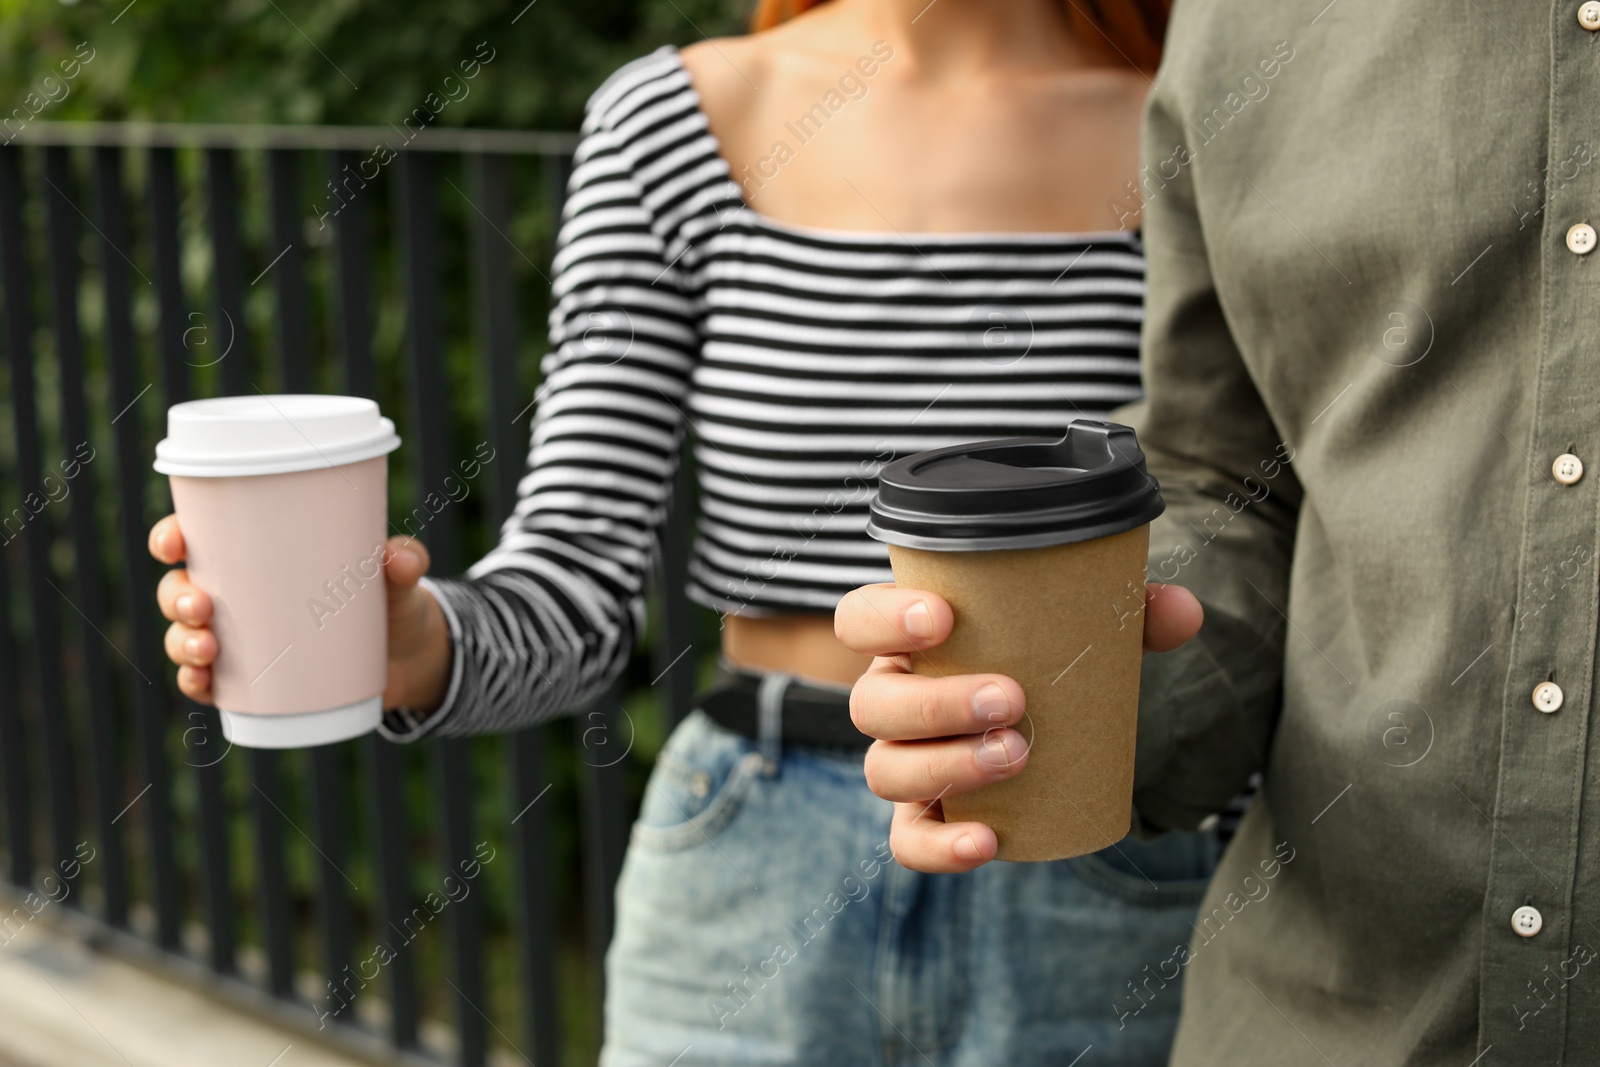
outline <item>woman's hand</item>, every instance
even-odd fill
[[[1012,726],[1022,718],[1025,699],[1021,686],[1009,677],[993,674],[927,677],[911,674],[912,655],[943,642],[951,632],[954,616],[947,602],[935,594],[882,584],[858,588],[842,598],[835,612],[835,634],[850,649],[876,658],[851,691],[851,715],[859,730],[878,739],[866,753],[865,773],[872,792],[895,803],[890,842],[896,861],[909,868],[929,872],[965,872],[995,857],[998,845],[993,829],[979,822],[945,823],[940,796],[972,790],[1018,773],[1027,763],[1027,742]],[[1146,594],[1144,650],[1165,651],[1181,646],[1199,631],[1204,613],[1198,601],[1183,587],[1149,584]]]
[[[435,709],[443,702],[451,669],[451,648],[446,620],[436,600],[417,583],[429,568],[429,555],[421,543],[406,537],[389,538],[382,563],[388,599],[388,670],[384,696],[384,708],[406,706],[421,714]],[[213,611],[210,596],[190,581],[184,568],[170,570],[157,586],[160,612],[172,623],[165,637],[165,653],[179,667],[177,679],[180,690],[198,703],[213,704],[211,666],[218,653],[217,639],[208,626]],[[180,564],[186,557],[186,548],[176,516],[167,516],[152,528],[148,544],[152,555],[165,564]]]

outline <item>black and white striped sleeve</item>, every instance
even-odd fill
[[[592,98],[574,164],[554,265],[550,335],[527,466],[514,512],[502,528],[498,545],[459,580],[425,580],[447,617],[453,648],[452,676],[443,706],[425,719],[403,711],[388,713],[381,731],[393,740],[490,732],[524,726],[582,707],[620,673],[643,626],[645,596],[656,565],[658,537],[683,439],[688,378],[699,347],[693,314],[682,278],[665,255],[663,239],[639,181],[629,139],[649,117],[651,80],[624,67]]]

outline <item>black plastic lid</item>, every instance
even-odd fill
[[[953,551],[1032,548],[1088,540],[1137,528],[1160,516],[1165,506],[1156,480],[1147,473],[1144,457],[1132,428],[1106,421],[1081,419],[1071,422],[1062,438],[1014,438],[965,444],[928,451],[891,462],[883,468],[866,532],[884,542],[910,548]]]

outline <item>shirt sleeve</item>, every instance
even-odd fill
[[[1168,506],[1151,529],[1149,579],[1186,586],[1206,609],[1201,634],[1177,651],[1144,657],[1135,787],[1136,827],[1145,832],[1197,828],[1206,817],[1221,812],[1264,763],[1281,702],[1289,569],[1302,490],[1291,463],[1296,446],[1279,432],[1230,330],[1228,308],[1216,291],[1193,184],[1195,164],[1180,148],[1186,137],[1180,110],[1166,87],[1173,79],[1158,79],[1145,118],[1145,159],[1166,160],[1177,176],[1147,185],[1143,221],[1148,267],[1147,309],[1142,343],[1146,397],[1119,415],[1134,426]]]
[[[402,709],[387,714],[381,731],[393,740],[490,732],[526,726],[583,707],[620,674],[643,627],[646,592],[657,565],[658,541],[682,444],[689,373],[698,348],[697,333],[682,277],[670,262],[630,158],[627,122],[616,118],[618,89],[604,89],[592,100],[574,162],[554,264],[549,350],[544,359],[530,451],[515,510],[503,525],[497,546],[458,580],[424,580],[446,616],[453,650],[451,676],[443,706],[425,718]]]

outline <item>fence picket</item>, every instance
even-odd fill
[[[373,869],[377,884],[374,894],[374,940],[387,945],[400,931],[399,923],[409,909],[410,894],[407,861],[407,814],[402,780],[403,760],[400,749],[375,734],[358,743],[365,790]],[[340,209],[318,222],[332,227],[334,253],[338,352],[341,386],[347,394],[379,399],[373,349],[371,230],[368,195],[342,202]],[[419,1013],[415,957],[402,948],[383,965],[388,1013],[389,1040],[398,1049],[412,1049],[418,1046]],[[359,162],[354,152],[329,152],[326,167],[330,180],[336,179],[341,169]]]
[[[289,393],[312,392],[310,312],[304,277],[304,234],[302,230],[299,153],[292,149],[273,149],[267,153],[270,207],[270,245],[264,273],[271,275],[276,301],[274,331],[280,390]]]
[[[28,511],[23,501],[38,481],[37,441],[32,435],[32,316],[27,274],[22,212],[23,195],[19,149],[0,146],[0,304],[5,356],[10,365],[17,469],[14,481],[21,518],[15,509],[0,517],[0,533],[7,545],[21,535]],[[35,730],[23,728],[30,716],[22,704],[25,696],[11,651],[13,630],[8,572],[15,553],[8,550],[0,561],[0,596],[4,596],[5,648],[0,654],[0,683],[5,685],[0,724],[6,739],[0,750],[0,773],[4,773],[9,880],[19,886],[32,885],[36,862],[28,744]],[[44,654],[40,617],[34,613],[27,633],[15,633],[19,641],[31,636],[36,653]],[[35,550],[30,539],[25,545],[28,586],[34,586]],[[49,706],[35,689],[34,724],[41,718],[37,703]],[[55,788],[47,763],[45,778],[54,800]],[[36,655],[32,661],[37,672],[41,661]]]
[[[509,159],[502,155],[479,153],[468,157],[469,189],[474,211],[468,213],[472,252],[476,323],[488,401],[488,440],[495,457],[484,478],[490,513],[498,523],[510,514],[524,466],[522,460],[527,445],[526,414],[528,405],[517,367],[521,332],[516,291],[517,273],[509,230],[512,200]],[[513,911],[517,959],[522,978],[523,1049],[535,1063],[551,1063],[559,1056],[559,1015],[556,972],[556,909],[548,858],[553,847],[546,793],[551,787],[546,752],[546,726],[537,726],[514,733],[506,747],[512,789],[511,822],[516,881]]]
[[[216,365],[220,370],[223,395],[240,395],[257,391],[251,365],[248,324],[244,309],[243,255],[239,215],[239,187],[235,152],[228,148],[213,147],[206,150],[208,207],[212,257],[213,315],[205,327],[209,346],[205,365]]]
[[[257,892],[253,910],[260,923],[267,960],[267,988],[274,996],[289,997],[293,990],[294,964],[285,853],[286,824],[293,828],[292,818],[285,809],[279,751],[267,749],[246,749],[252,786],[248,804],[254,814],[257,874]]]
[[[134,703],[141,786],[131,803],[139,806],[150,873],[156,942],[169,950],[178,946],[180,905],[176,854],[172,832],[171,774],[165,750],[169,704],[159,678],[161,646],[153,604],[155,584],[146,543],[149,521],[145,490],[148,480],[149,449],[142,432],[142,418],[154,382],[142,381],[131,313],[130,266],[122,259],[122,250],[130,247],[123,181],[123,149],[112,145],[94,149],[95,227],[101,236],[100,263],[115,442],[122,585],[131,637],[130,662],[123,674]]]
[[[71,594],[54,582],[50,584],[71,609],[65,616],[73,621],[85,698],[91,805],[97,834],[95,870],[103,890],[104,919],[114,927],[126,927],[128,903],[124,841],[117,817],[124,803],[119,759],[118,722],[112,704],[107,647],[111,643],[94,620],[106,620],[106,605],[99,552],[102,543],[96,509],[97,467],[85,461],[65,499],[73,558]],[[46,195],[47,263],[55,360],[60,390],[61,430],[65,462],[87,448],[92,459],[99,457],[92,445],[85,394],[87,378],[78,304],[81,267],[79,256],[80,221],[85,217],[75,198],[76,186],[67,147],[51,146],[44,148],[44,178],[50,190]]]
[[[232,975],[236,969],[236,931],[232,891],[232,864],[224,806],[224,760],[229,752],[216,711],[180,695],[178,699],[184,765],[194,769],[201,905],[205,921],[208,963],[217,974]],[[176,153],[169,146],[150,149],[148,178],[159,317],[163,393],[168,406],[190,399],[193,393],[191,378],[197,368],[216,364],[226,338],[202,312],[189,312],[181,276],[182,225]]]
[[[440,267],[437,159],[429,154],[401,153],[398,162],[398,208],[403,284],[408,312],[407,349],[410,377],[410,419],[418,479],[416,493],[419,500],[437,499],[452,475],[448,411],[438,400],[446,394],[443,370],[445,346]],[[468,894],[448,909],[447,931],[455,1021],[459,1042],[456,1061],[462,1067],[483,1067],[487,1046],[482,947],[482,894]],[[442,866],[447,876],[474,862],[468,741],[458,739],[435,739],[431,745],[443,847]],[[429,517],[424,533],[438,572],[454,574],[461,564],[460,515],[448,502]]]

